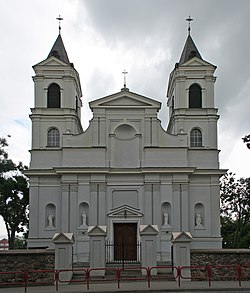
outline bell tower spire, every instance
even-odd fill
[[[76,135],[82,132],[81,117],[81,108],[82,104],[81,100],[82,94],[79,75],[74,67],[73,63],[70,63],[60,32],[61,30],[60,21],[63,19],[59,16],[57,19],[59,20],[59,34],[47,58],[33,67],[35,74],[33,78],[35,85],[35,105],[30,116],[32,123],[32,139],[32,149],[49,150],[51,147],[56,148],[60,148],[64,146],[65,135]]]
[[[217,149],[217,121],[219,117],[217,114],[217,110],[214,106],[214,84],[216,79],[213,75],[216,69],[216,67],[202,58],[190,34],[190,23],[193,19],[189,16],[186,20],[189,22],[188,27],[188,35],[179,61],[170,75],[167,94],[169,111],[169,117],[168,131],[172,134],[186,133],[188,135],[189,147],[213,149]]]

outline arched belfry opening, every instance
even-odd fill
[[[53,83],[48,87],[47,98],[47,107],[50,108],[60,108],[61,106],[61,94],[59,85],[55,83]]]
[[[202,108],[202,92],[201,87],[197,84],[192,84],[189,88],[189,108]]]

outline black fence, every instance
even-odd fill
[[[114,243],[107,241],[105,245],[106,257],[106,263],[137,263],[141,261],[141,244],[140,242],[130,243],[124,242],[118,243]]]

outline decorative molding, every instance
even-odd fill
[[[144,191],[146,192],[150,192],[152,189],[152,184],[145,184],[144,187]]]
[[[176,191],[180,192],[180,191],[184,192],[188,192],[188,189],[189,185],[185,183],[186,184],[181,184],[182,183],[178,184],[173,184],[173,192],[178,192]]]
[[[158,184],[153,184],[153,191],[158,191],[156,192],[160,191],[160,184],[156,183]]]
[[[70,191],[75,192],[79,191],[78,190],[78,185],[77,184],[74,184],[70,185]]]
[[[97,192],[97,183],[90,183],[90,192]]]
[[[62,191],[65,192],[69,191],[69,184],[62,184]]]
[[[173,192],[181,191],[180,190],[180,184],[173,184]]]
[[[182,184],[181,187],[182,191],[183,191],[187,192],[188,190],[188,184]]]
[[[93,192],[97,192],[99,187],[99,191],[101,192],[105,192],[106,190],[106,183],[102,182],[103,183],[95,183],[91,182],[90,185],[90,191]]]
[[[158,183],[154,183],[156,184],[144,184],[144,190],[145,192],[156,191],[160,191],[160,184]]]
[[[62,186],[62,191],[65,192],[76,192],[78,191],[78,187],[77,183],[69,184],[67,184],[63,183]]]
[[[105,192],[106,190],[106,183],[100,183],[99,186],[99,191],[101,192]]]

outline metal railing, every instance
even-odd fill
[[[128,243],[124,242],[118,243],[113,243],[109,241],[108,240],[105,244],[106,263],[119,263],[123,264],[128,263],[136,263],[140,262],[141,250],[141,244],[140,242],[134,243]]]
[[[250,265],[247,264],[243,265],[197,266],[165,266],[143,267],[113,268],[83,268],[68,270],[42,270],[24,271],[0,272],[0,286],[24,286],[24,291],[27,292],[28,285],[54,285],[57,292],[59,288],[59,284],[66,283],[77,283],[85,285],[87,290],[89,290],[92,283],[117,282],[117,287],[119,290],[121,281],[145,281],[149,289],[152,282],[161,280],[162,281],[177,281],[180,288],[181,286],[181,280],[202,281],[208,282],[208,286],[211,287],[213,281],[227,279],[236,281],[241,288],[242,281],[250,280]],[[125,273],[127,271],[133,272],[139,269],[143,272],[141,276],[128,277]],[[82,273],[78,275],[78,279],[65,279],[65,273],[69,273],[73,274],[75,272]],[[168,274],[156,275],[157,271],[166,269],[172,272],[172,275]],[[102,277],[96,278],[96,273],[101,272]],[[108,272],[112,272],[112,274],[104,278],[103,277]]]

